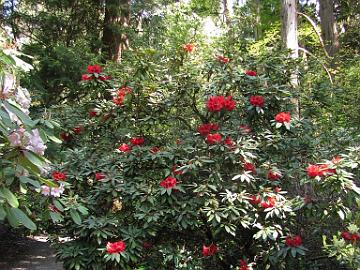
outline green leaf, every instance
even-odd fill
[[[23,124],[29,127],[33,127],[34,125],[34,123],[29,116],[26,115],[20,108],[18,104],[11,100],[5,100],[7,101],[3,101],[3,103],[7,110],[8,110],[13,113],[20,119]]]
[[[36,228],[37,228],[35,224],[21,209],[17,208],[10,208],[9,212],[11,213],[19,223],[24,225],[27,228],[31,230],[36,230]]]
[[[0,220],[4,220],[6,216],[6,212],[3,206],[0,204]]]
[[[11,206],[16,208],[19,207],[19,203],[18,200],[14,194],[8,189],[4,187],[0,189],[1,192],[4,197]]]
[[[58,213],[54,212],[50,212],[50,216],[54,223],[56,223],[62,221],[62,216]]]
[[[64,211],[63,205],[62,205],[60,201],[56,200],[54,200],[53,203],[58,210],[62,212]]]
[[[39,157],[39,156],[34,153],[30,151],[23,151],[24,156],[33,164],[37,166],[39,168],[43,167],[44,163],[43,159]]]
[[[30,177],[23,176],[21,176],[19,177],[20,181],[21,182],[25,184],[29,183],[35,187],[38,188],[40,188],[40,183],[38,181],[28,178]]]
[[[82,221],[80,216],[78,212],[74,209],[70,209],[70,215],[73,220],[76,224],[80,225]]]

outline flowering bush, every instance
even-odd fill
[[[113,72],[122,76],[113,76],[105,83],[97,76],[81,83],[91,90],[86,98],[64,118],[63,131],[72,135],[64,144],[63,159],[57,171],[67,176],[55,175],[69,187],[49,210],[55,228],[53,237],[72,235],[70,241],[56,244],[58,255],[66,269],[244,269],[299,269],[306,264],[305,253],[314,249],[311,232],[319,229],[318,225],[301,221],[300,216],[314,216],[326,223],[350,218],[349,214],[359,193],[352,174],[358,163],[345,154],[337,162],[323,161],[315,171],[307,169],[308,164],[320,161],[321,153],[316,154],[316,143],[310,136],[314,130],[309,122],[292,115],[291,91],[284,91],[289,86],[277,69],[269,69],[260,76],[253,73],[245,74],[240,66],[249,66],[232,56],[232,60],[223,57],[213,58],[213,52],[203,59],[192,58],[182,62],[172,61],[160,53],[152,52],[146,55],[148,62],[143,62],[144,52],[134,52],[131,62],[125,63]],[[266,74],[274,78],[282,78],[283,85],[260,91],[264,80],[269,81]],[[73,128],[82,126],[81,132],[77,135]],[[88,115],[95,108],[96,114]],[[163,59],[160,66],[157,59]],[[247,107],[249,101],[253,108]]]

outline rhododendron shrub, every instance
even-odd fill
[[[262,75],[244,74],[243,70],[249,65],[232,56],[230,61],[225,61],[224,57],[214,57],[215,50],[203,59],[195,55],[202,49],[198,46],[190,55],[195,58],[175,64],[159,52],[149,55],[146,64],[142,58],[145,52],[133,53],[131,61],[120,66],[106,86],[95,76],[92,80],[80,82],[86,87],[95,87],[88,97],[97,91],[102,98],[92,99],[90,104],[85,101],[69,113],[72,117],[64,116],[64,130],[73,136],[63,144],[62,166],[56,171],[64,174],[70,189],[63,192],[54,225],[57,230],[53,237],[71,235],[70,241],[56,244],[58,255],[66,269],[234,269],[298,269],[306,263],[305,254],[316,248],[309,239],[319,226],[301,220],[301,216],[314,216],[326,223],[346,219],[359,191],[354,181],[352,172],[358,164],[345,155],[333,162],[325,160],[315,153],[316,143],[309,136],[314,132],[310,123],[291,114],[292,109],[291,96],[286,79],[282,87],[270,87],[263,92],[264,79],[270,86],[269,73],[273,79],[281,75],[277,69],[269,69]],[[308,164],[327,165],[309,176]],[[119,105],[112,98],[125,96]],[[73,128],[82,126],[81,133],[75,134]],[[118,92],[126,84],[132,91],[126,91]],[[96,117],[88,114],[96,108]],[[262,108],[262,113],[258,113],[254,107]],[[316,234],[317,240],[321,242],[321,234]],[[87,256],[77,256],[79,250]],[[164,59],[160,66],[156,59]],[[251,98],[252,108],[248,106]],[[64,178],[59,174],[55,178]]]
[[[56,123],[47,119],[31,119],[30,115],[31,96],[27,89],[20,86],[19,75],[19,68],[15,63],[24,63],[25,66],[31,66],[17,58],[18,52],[4,48],[9,48],[8,44],[3,44],[4,39],[2,31],[0,33],[0,44],[1,48],[0,55],[0,160],[0,223],[4,223],[13,227],[25,226],[28,230],[36,230],[35,215],[29,217],[33,209],[31,206],[31,196],[34,194],[57,197],[63,191],[63,187],[56,184],[50,179],[49,170],[49,161],[44,157],[45,151],[47,148],[46,144],[50,141],[60,142],[53,134],[53,129]],[[41,212],[47,212],[44,208]]]

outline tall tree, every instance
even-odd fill
[[[299,57],[298,48],[298,35],[297,31],[298,25],[297,21],[296,0],[282,0],[282,40],[285,47],[290,50],[290,57],[295,59]],[[299,84],[298,79],[298,74],[296,70],[290,75],[290,81],[293,88],[297,89]],[[299,103],[298,99],[293,99],[293,103],[296,109],[295,113],[299,116]]]
[[[106,0],[105,7],[105,12],[103,34],[102,40],[103,44],[103,53],[106,59],[111,60],[117,62],[121,61],[123,51],[129,47],[129,40],[127,32],[130,24],[131,12],[131,0]]]
[[[337,30],[336,21],[334,13],[334,0],[319,0],[320,7],[319,10],[320,21],[322,33],[322,36],[325,43],[325,48],[329,55],[332,56],[338,51],[340,45],[339,42],[338,32]]]

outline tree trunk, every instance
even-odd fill
[[[284,47],[291,50],[290,57],[295,59],[299,57],[298,48],[297,23],[296,0],[282,0],[282,39]],[[290,76],[290,82],[295,91],[297,89],[299,84],[298,79],[298,72],[295,70]],[[292,102],[295,107],[295,115],[298,116],[300,115],[299,107],[299,102],[298,98],[293,98]]]
[[[130,25],[130,20],[131,14],[130,10],[131,0],[106,0],[105,13],[102,42],[103,44],[103,50],[104,58],[110,60],[117,62],[120,62],[122,57],[123,51],[129,47],[129,41],[126,28]]]
[[[334,55],[338,50],[340,45],[339,42],[338,33],[336,25],[336,22],[334,14],[334,0],[319,0],[320,7],[319,9],[320,23],[322,32],[322,36],[325,43],[325,48],[329,55],[330,56],[334,56]]]
[[[255,40],[260,40],[262,36],[261,16],[261,5],[260,0],[254,0],[254,4],[255,12],[256,15],[255,20],[256,25],[255,28]]]

